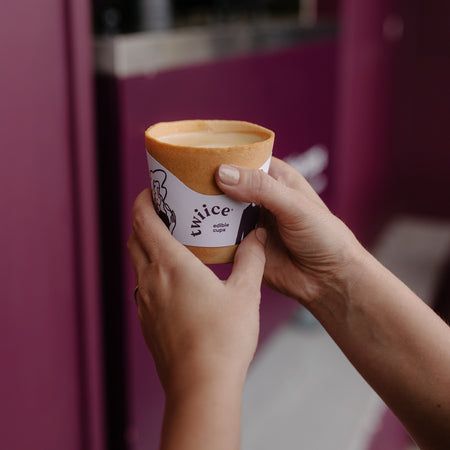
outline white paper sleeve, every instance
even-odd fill
[[[205,195],[192,190],[148,153],[146,151],[150,175],[152,195],[156,212],[176,239],[186,245],[201,247],[220,247],[238,244],[256,226],[259,213],[259,205],[248,203],[237,202],[222,194],[216,195]],[[259,168],[267,173],[270,165],[270,158]]]

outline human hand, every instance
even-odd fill
[[[273,158],[268,175],[259,170],[253,170],[229,166],[221,166],[216,174],[217,184],[224,193],[238,201],[253,202],[264,206],[263,225],[268,229],[268,237],[266,247],[266,263],[264,277],[265,281],[279,291],[298,300],[309,307],[314,301],[347,289],[359,258],[364,254],[364,250],[344,223],[332,214],[302,175],[290,166],[277,158]]]
[[[138,312],[145,340],[154,358],[160,379],[165,390],[170,392],[190,389],[190,385],[224,377],[242,383],[256,347],[259,330],[259,313],[260,287],[265,264],[264,247],[266,232],[262,229],[252,232],[240,245],[236,254],[232,273],[226,282],[221,280],[183,245],[175,240],[154,211],[148,188],[137,197],[133,211],[133,231],[128,242],[128,247],[136,274],[138,288],[137,299]]]

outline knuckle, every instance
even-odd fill
[[[305,202],[305,196],[299,191],[288,187],[287,192],[287,198],[291,201],[291,205],[294,209],[295,208],[303,202]]]
[[[139,196],[135,198],[132,208],[132,215],[133,217],[139,212],[141,208],[140,203],[140,198]]]
[[[137,208],[133,210],[132,223],[132,227],[135,232],[138,233],[146,226],[146,216],[142,210],[143,209]]]
[[[179,262],[172,258],[164,258],[161,266],[162,268],[161,273],[165,280],[172,284],[176,282],[175,280],[179,280],[182,275],[183,275],[184,271],[184,267],[178,263]]]
[[[290,170],[288,171],[287,171],[283,174],[282,179],[284,179],[284,183],[283,184],[288,187],[289,186],[294,186],[298,185],[298,183],[302,181],[300,177],[298,172],[294,172]]]
[[[138,281],[138,288],[137,297],[141,300],[147,305],[150,305],[152,297],[159,295],[161,284],[161,278],[157,271],[149,266],[142,272],[139,280]]]
[[[244,252],[244,250],[247,255],[248,261],[251,261],[253,265],[260,264],[264,265],[265,263],[265,254],[263,250],[259,248],[259,244],[256,245],[248,245],[245,247],[238,247],[236,254],[239,257],[243,256]]]
[[[142,192],[135,200],[133,204],[132,211],[132,220],[133,228],[139,229],[144,228],[148,220],[148,216],[146,212],[146,208],[142,198]]]
[[[256,201],[261,204],[261,200],[265,197],[266,192],[270,189],[270,177],[269,177],[261,171],[257,170],[252,173],[251,186],[253,193],[254,191]]]
[[[151,299],[152,295],[151,294],[150,289],[141,289],[139,292],[139,298],[143,301],[145,305],[150,306],[151,304]]]
[[[150,263],[150,267],[152,279],[152,285],[156,288],[173,285],[174,275],[175,269],[175,265],[161,256],[154,261]]]

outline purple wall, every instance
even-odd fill
[[[450,190],[450,130],[448,123],[450,116],[450,60],[448,56],[450,52],[450,3],[437,0],[384,0],[368,2],[345,0],[341,12],[341,36],[339,49],[338,103],[336,115],[336,130],[337,140],[336,177],[337,211],[361,239],[368,243],[385,220],[394,213],[420,214],[449,217],[448,194]]]
[[[0,350],[1,372],[0,397],[0,425],[1,447],[10,450],[73,450],[102,448],[100,370],[97,312],[97,284],[94,174],[89,81],[89,26],[87,2],[63,2],[48,0],[39,3],[39,10],[32,0],[4,4],[0,16],[0,59],[2,63],[0,78],[1,99],[0,116],[2,143],[2,162],[0,166],[0,209],[2,216],[0,223],[0,293],[2,310],[0,316]],[[77,31],[77,44],[69,38]]]
[[[337,201],[337,212],[352,229],[359,238],[366,242],[371,241],[381,225],[392,210],[393,202],[388,194],[390,188],[392,159],[389,146],[391,120],[393,61],[396,49],[395,44],[384,39],[382,33],[384,19],[391,9],[391,0],[382,0],[362,3],[358,0],[346,0],[341,11],[341,34],[339,47],[338,96],[336,119],[336,142],[337,148],[335,176]]]
[[[397,10],[404,23],[404,30],[395,67],[395,98],[393,148],[395,155],[394,165],[398,187],[397,206],[399,210],[408,213],[450,218],[449,194],[450,190],[450,24],[450,2],[439,0],[398,0]]]

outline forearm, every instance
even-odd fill
[[[399,280],[367,253],[354,269],[355,276],[341,291],[341,295],[319,301],[311,306],[312,311],[357,369],[400,418],[423,449],[433,449],[448,448],[450,438],[450,329],[438,316]]]
[[[200,383],[178,392],[168,392],[166,399],[166,405],[161,444],[161,450],[238,450],[240,443],[240,423],[242,388],[242,381],[233,379],[219,379]]]

